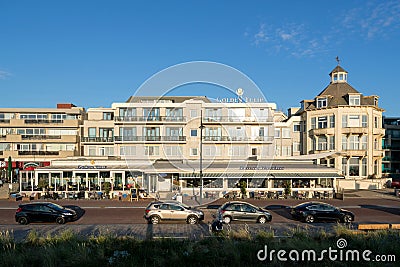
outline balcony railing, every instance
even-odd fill
[[[61,124],[65,121],[63,120],[56,120],[40,119],[26,119],[24,120],[25,124]]]
[[[244,122],[242,123],[249,122],[273,122],[273,117],[254,117],[228,116],[219,116],[207,117],[207,116],[203,118],[203,123],[212,122]]]
[[[172,141],[177,141],[179,142],[186,141],[186,136],[117,136],[114,138],[116,142],[138,142],[153,141],[158,142],[167,141],[165,142]]]
[[[48,140],[61,139],[61,135],[21,135],[22,140]]]
[[[37,156],[54,156],[59,155],[59,151],[18,151],[18,155],[21,156],[26,156],[30,155]]]
[[[81,137],[81,142],[92,142],[103,143],[107,143],[114,142],[114,138],[112,137]]]
[[[118,122],[155,122],[183,122],[185,121],[185,117],[181,116],[115,116],[114,119]]]
[[[269,137],[264,136],[250,137],[242,137],[222,136],[204,136],[203,139],[205,141],[224,142],[241,142],[245,141],[247,142],[251,141],[264,142],[272,142],[274,139],[275,138],[271,136]]]

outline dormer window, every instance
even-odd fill
[[[317,108],[322,108],[327,106],[328,101],[326,97],[324,98],[318,98],[317,101]]]
[[[353,106],[358,105],[360,105],[360,95],[349,95],[349,105]]]

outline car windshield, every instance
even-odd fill
[[[51,203],[50,202],[47,206],[53,209],[58,210],[62,210],[65,208],[57,204]]]

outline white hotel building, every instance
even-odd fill
[[[71,156],[52,160],[50,166],[39,167],[34,170],[34,179],[21,179],[21,191],[32,190],[44,180],[53,191],[101,190],[104,182],[111,182],[113,192],[123,193],[136,183],[150,192],[171,192],[179,189],[183,194],[198,194],[201,187],[205,194],[220,195],[224,192],[238,190],[238,183],[244,181],[249,192],[288,192],[284,187],[290,187],[290,195],[299,192],[330,192],[350,185],[346,181],[371,177],[381,178],[381,163],[383,154],[381,144],[384,133],[381,122],[383,109],[378,108],[378,96],[364,96],[347,83],[347,72],[338,66],[330,73],[331,83],[313,100],[303,100],[301,108],[291,108],[287,114],[277,111],[275,104],[263,101],[245,102],[239,99],[224,102],[213,102],[206,97],[194,97],[173,96],[153,97],[133,96],[123,103],[114,103],[110,108],[88,108],[79,131],[80,138],[76,144],[81,156]]]

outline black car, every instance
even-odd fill
[[[354,221],[355,217],[354,213],[331,205],[326,203],[320,202],[306,202],[296,206],[291,209],[291,214],[294,218],[299,219],[303,221],[308,223],[312,223],[317,220],[324,221],[332,221],[343,222],[348,223]]]
[[[31,222],[55,222],[59,224],[63,224],[69,221],[73,221],[77,219],[77,214],[74,210],[66,208],[54,203],[48,202],[34,202],[36,203],[21,204],[17,210],[15,215],[15,219],[18,223],[23,225],[27,224]]]
[[[216,219],[228,224],[232,221],[251,221],[261,223],[263,224],[272,220],[272,215],[266,210],[262,208],[253,205],[246,202],[238,201],[232,201],[224,204],[219,208],[216,215]]]

